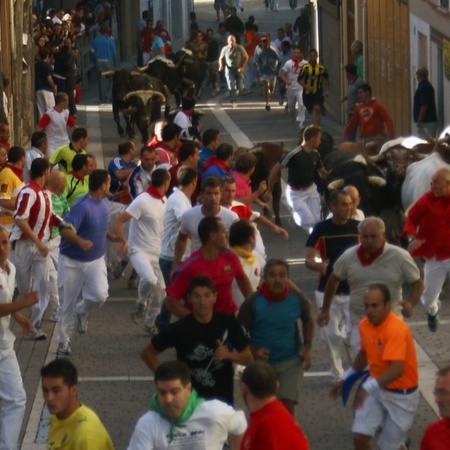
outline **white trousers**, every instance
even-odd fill
[[[0,397],[1,401],[0,420],[0,450],[16,450],[18,447],[18,441],[26,405],[26,396],[16,355],[13,349],[0,354]]]
[[[317,186],[313,183],[311,187],[303,191],[292,190],[288,185],[286,192],[287,201],[293,210],[293,217],[296,224],[309,232],[312,227],[321,220],[321,206],[319,194],[317,190]]]
[[[349,346],[351,326],[350,322],[349,299],[349,295],[334,295],[330,312],[330,320],[327,326],[320,328],[321,337],[326,346],[327,351],[331,368],[331,372],[333,379],[337,380],[343,378],[344,372],[340,350],[340,344],[343,342],[345,346]],[[324,293],[316,291],[315,294],[317,307],[322,308]]]
[[[398,450],[405,441],[408,433],[413,423],[420,397],[418,388],[415,392],[410,394],[394,393],[381,388],[380,390],[372,394],[367,395],[362,406],[355,411],[355,417],[352,432],[369,436],[373,436],[381,426],[381,432],[379,440],[379,448],[382,450]]]
[[[57,280],[57,275],[59,255],[59,246],[61,239],[60,235],[49,241],[49,254],[50,258],[49,273],[49,304],[53,311],[59,310],[59,300]]]
[[[16,281],[19,292],[23,295],[31,290],[39,292],[39,302],[32,306],[30,320],[35,328],[39,328],[44,314],[49,302],[49,280],[50,258],[47,254],[46,258],[40,253],[36,245],[31,240],[16,240],[13,245],[12,259],[16,269]]]
[[[54,107],[55,105],[55,97],[53,93],[53,92],[48,91],[44,90],[40,90],[36,91],[36,103],[38,111],[38,120],[42,117],[47,110]]]
[[[289,113],[293,115],[295,114],[295,108],[297,107],[296,121],[303,125],[306,119],[306,109],[304,105],[302,96],[303,92],[303,89],[293,88],[290,86],[287,87],[286,96],[288,108]]]
[[[438,312],[439,306],[439,295],[448,274],[450,274],[450,259],[438,261],[434,258],[426,260],[424,267],[424,284],[425,286],[424,291],[421,297],[421,301],[430,314],[434,315]]]
[[[156,317],[159,313],[161,304],[165,296],[165,283],[159,264],[159,260],[151,258],[146,252],[138,251],[130,254],[130,260],[133,266],[140,278],[138,290],[138,298],[137,302],[144,305],[148,305],[145,321],[146,325],[153,326]]]
[[[60,255],[58,266],[58,284],[60,304],[60,308],[58,318],[59,325],[58,334],[58,343],[66,345],[70,342],[72,324],[75,314],[87,314],[93,310],[100,308],[108,297],[108,284],[106,264],[104,257],[88,262],[82,262],[71,259],[64,255]],[[81,293],[82,299],[78,304],[76,303]]]

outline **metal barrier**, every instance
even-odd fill
[[[98,24],[93,24],[95,25],[90,26],[88,32],[82,36],[77,38],[75,42],[75,46],[79,51],[77,63],[78,73],[81,79],[80,83],[82,88],[86,88],[89,84],[90,78],[90,73],[95,67],[94,63],[91,56],[91,43],[95,36],[97,31],[99,28]]]

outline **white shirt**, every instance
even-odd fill
[[[287,89],[298,90],[303,90],[303,88],[297,80],[299,75],[302,68],[308,62],[305,60],[303,60],[299,63],[297,68],[295,68],[295,62],[291,59],[284,64],[282,71],[285,75],[288,80],[291,84],[290,86],[287,86]]]
[[[184,234],[189,236],[191,240],[191,251],[193,252],[200,248],[201,244],[198,234],[198,226],[200,222],[205,216],[202,211],[202,205],[199,205],[185,212],[182,217],[180,231]],[[224,223],[227,230],[229,230],[232,224],[239,219],[237,214],[221,206],[219,213],[215,216],[221,219]]]
[[[160,199],[155,198],[146,192],[143,192],[127,207],[126,212],[134,218],[131,221],[128,240],[129,244],[129,252],[132,253],[139,251],[144,252],[154,259],[158,259],[161,248],[161,243],[163,232],[163,217],[167,199],[163,198],[164,202]]]
[[[132,435],[128,450],[211,450],[222,450],[229,434],[236,436],[243,434],[247,426],[246,420],[243,411],[236,411],[230,406],[218,400],[211,400],[202,403],[183,427],[176,427],[172,443],[168,439],[170,428],[169,422],[153,411],[149,411],[143,416],[139,420]]]
[[[0,303],[4,304],[11,303],[13,298],[15,281],[15,276],[16,270],[13,264],[8,259],[7,264],[10,273],[8,273],[0,268]],[[6,315],[0,318],[0,356],[4,356],[12,349],[15,338],[14,334],[10,331],[10,319],[11,315]]]
[[[173,122],[182,128],[181,135],[182,139],[189,139],[191,136],[189,129],[192,127],[192,122],[190,117],[186,115],[183,111],[179,111],[176,115]]]
[[[32,161],[38,158],[45,158],[45,156],[39,149],[35,147],[32,147],[27,151],[25,156],[26,160],[23,173],[24,175],[24,182],[28,184],[30,177],[29,172],[31,168]]]
[[[188,210],[192,207],[191,200],[180,190],[175,186],[173,192],[169,199],[168,199],[163,219],[163,233],[161,251],[161,256],[165,259],[174,259],[175,244],[181,225],[181,220],[184,212]]]
[[[53,154],[56,149],[62,146],[69,144],[69,138],[67,128],[67,123],[69,115],[69,111],[66,109],[60,113],[52,108],[45,113],[50,116],[51,121],[50,122],[45,129],[47,135],[48,141],[48,146],[47,157],[50,158]]]

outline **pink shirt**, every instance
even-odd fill
[[[236,184],[236,198],[238,198],[246,196],[252,194],[251,184],[251,180],[249,179],[247,180],[242,174],[238,172],[234,172],[233,174]],[[250,206],[251,209],[251,203],[249,206]]]

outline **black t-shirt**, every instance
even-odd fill
[[[288,185],[294,188],[303,188],[310,185],[314,182],[316,172],[323,167],[322,159],[318,151],[314,150],[308,153],[300,146],[288,153],[281,159],[280,164],[288,169]]]
[[[351,219],[344,225],[338,225],[333,222],[331,218],[316,224],[308,238],[305,246],[318,250],[322,260],[329,259],[329,264],[325,275],[320,276],[318,288],[318,292],[324,292],[325,286],[332,271],[335,261],[349,248],[359,244],[358,221]],[[345,280],[340,282],[337,290],[337,294],[349,295],[349,286]]]
[[[234,316],[219,312],[214,312],[211,322],[204,324],[197,322],[192,314],[184,317],[172,324],[152,339],[152,343],[156,350],[161,352],[169,348],[175,348],[178,360],[185,362],[189,367],[193,386],[201,397],[208,399],[219,399],[233,406],[234,374],[231,361],[225,360],[220,361],[214,359],[214,353],[217,347],[218,339],[230,349],[234,349],[239,353],[249,345],[250,341],[245,331]]]
[[[53,71],[51,65],[46,62],[42,61],[37,61],[35,64],[35,91],[44,90],[52,92],[53,91],[48,81],[47,77],[53,75]]]
[[[219,48],[218,43],[216,39],[212,39],[208,44],[208,50],[206,62],[214,62],[218,60],[219,54]]]

